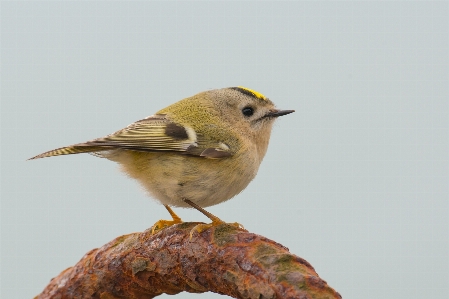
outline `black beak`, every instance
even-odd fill
[[[295,112],[295,110],[273,110],[275,111],[270,111],[269,113],[264,116],[265,117],[277,117],[289,114]]]

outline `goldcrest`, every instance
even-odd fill
[[[242,191],[256,175],[262,160],[266,153],[273,123],[277,117],[294,112],[294,110],[278,110],[270,100],[260,93],[244,87],[227,88],[205,91],[175,103],[144,119],[135,122],[123,129],[104,137],[52,150],[36,156],[31,159],[70,154],[89,153],[118,163],[126,174],[139,182],[151,196],[163,204],[173,217],[173,221],[160,221],[154,226],[158,229],[182,221],[169,207],[193,207],[201,211],[213,221],[213,225],[223,222],[202,208],[221,203],[233,197]]]

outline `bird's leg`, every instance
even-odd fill
[[[172,217],[173,221],[174,221],[178,223],[182,223],[182,221],[180,217],[175,213],[174,212],[168,205],[164,205],[164,206],[170,214]]]
[[[155,223],[152,227],[152,234],[154,234],[159,231],[167,227],[171,226],[175,224],[178,224],[183,222],[179,216],[167,205],[164,205],[164,206],[170,214],[171,215],[173,220],[160,220]]]
[[[195,231],[199,232],[200,233],[207,229],[211,227],[216,226],[223,224],[227,224],[235,227],[240,229],[244,229],[244,228],[241,224],[234,222],[236,223],[227,223],[223,221],[216,216],[207,211],[198,205],[187,199],[183,199],[184,203],[185,202],[202,213],[207,217],[212,220],[212,223],[208,224],[199,224],[194,227],[191,231],[190,234],[190,239]]]
[[[184,203],[185,202],[202,213],[207,217],[212,220],[213,223],[216,222],[221,224],[225,222],[223,221],[216,216],[212,214],[196,204],[191,201],[187,199],[183,199]]]

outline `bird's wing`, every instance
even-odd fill
[[[209,158],[224,158],[232,155],[232,153],[227,145],[223,143],[206,140],[192,129],[175,123],[170,120],[163,114],[157,114],[131,124],[125,128],[107,136],[89,141],[49,151],[36,156],[30,159],[33,159],[61,155],[83,153],[93,153],[117,149],[122,149],[149,152],[176,152],[183,154]]]

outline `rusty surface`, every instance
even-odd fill
[[[226,225],[222,225],[208,229],[200,234],[195,233],[190,240],[189,233],[197,223],[183,223],[166,229],[152,236],[150,230],[119,237],[100,248],[91,250],[73,267],[67,269],[51,280],[47,287],[36,298],[97,298],[104,299],[127,298],[152,298],[163,293],[176,294],[184,291],[194,293],[213,292],[228,295],[235,298],[283,298],[288,299],[293,298],[308,299],[317,298],[328,299],[342,297],[322,280],[307,261],[290,253],[287,248],[263,237]]]

